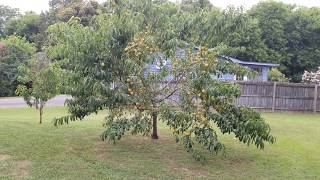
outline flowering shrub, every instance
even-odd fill
[[[319,69],[315,72],[310,71],[309,73],[309,71],[305,71],[302,77],[302,81],[308,83],[313,83],[320,84],[320,67],[317,68]]]

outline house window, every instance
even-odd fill
[[[252,70],[257,72],[259,75],[262,74],[262,68],[260,67],[251,67]]]

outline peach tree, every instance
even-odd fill
[[[104,124],[105,130],[101,135],[101,139],[115,142],[123,138],[126,133],[148,135],[153,139],[159,139],[157,128],[158,120],[165,124],[171,129],[174,136],[195,159],[200,160],[204,158],[197,148],[201,146],[212,153],[224,152],[225,147],[218,139],[217,133],[219,129],[222,133],[234,134],[239,141],[249,145],[254,143],[257,148],[263,149],[266,141],[272,143],[276,140],[270,133],[270,127],[263,119],[260,114],[247,107],[239,107],[234,104],[235,99],[240,96],[240,88],[236,83],[218,80],[216,76],[225,73],[229,73],[241,76],[250,73],[248,70],[237,65],[217,60],[220,47],[209,49],[202,45],[196,51],[191,42],[180,39],[175,29],[175,24],[168,19],[163,23],[163,18],[149,20],[142,14],[137,13],[129,9],[123,8],[111,14],[96,17],[91,26],[82,26],[77,18],[72,18],[69,22],[56,24],[49,28],[50,46],[47,50],[51,57],[61,62],[61,66],[68,71],[66,91],[74,98],[66,101],[70,115],[54,119],[54,125],[60,125],[78,120],[83,120],[86,116],[104,110],[108,112]],[[156,67],[156,71],[149,67]]]

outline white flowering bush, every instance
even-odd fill
[[[302,77],[302,81],[306,83],[311,83],[320,84],[320,67],[318,67],[318,70],[314,72],[310,71],[309,73],[309,71],[305,71]]]

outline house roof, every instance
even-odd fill
[[[231,61],[231,62],[243,65],[249,65],[262,66],[273,67],[277,67],[280,65],[278,64],[269,63],[255,62],[245,61],[234,58],[228,56],[220,55],[222,56],[218,56],[222,59]]]

